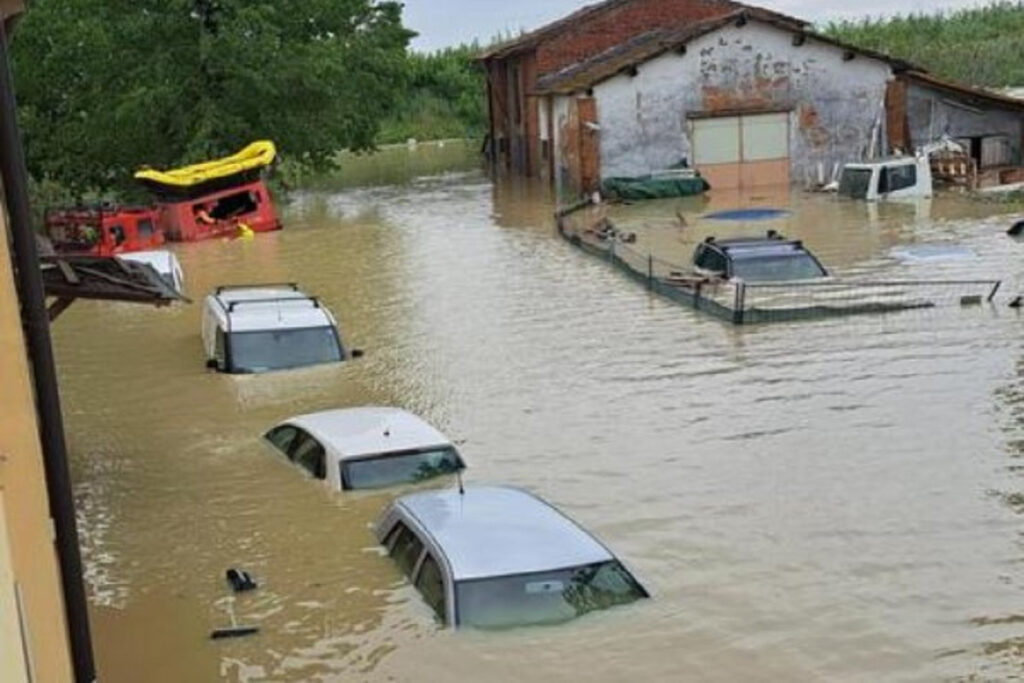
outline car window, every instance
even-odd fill
[[[423,545],[419,538],[403,524],[399,523],[397,527],[396,536],[389,554],[395,561],[399,568],[406,576],[410,578],[423,549]]]
[[[255,373],[308,366],[345,360],[345,355],[335,329],[330,326],[312,328],[245,332],[232,332],[230,338],[232,371],[238,373]]]
[[[724,256],[718,250],[702,245],[701,250],[695,262],[696,266],[705,270],[724,273],[726,270],[726,261]]]
[[[434,611],[439,620],[443,623],[446,621],[446,603],[443,576],[439,566],[432,556],[428,553],[425,557],[416,580],[416,587],[422,595],[425,601]]]
[[[781,254],[764,257],[735,259],[733,266],[734,270],[733,275],[747,282],[773,282],[814,279],[826,277],[826,273],[818,262],[809,254],[805,252],[793,252],[786,254]]]
[[[314,438],[302,431],[301,436],[294,441],[291,447],[290,457],[297,464],[305,469],[316,479],[326,479],[325,451],[323,446]]]
[[[870,168],[866,169],[847,168],[843,170],[838,191],[839,195],[849,197],[855,199],[863,199],[867,197],[873,171]]]
[[[346,489],[367,489],[378,488],[405,483],[415,483],[456,472],[465,466],[454,447],[442,447],[403,452],[383,454],[377,456],[344,462],[342,474],[343,484]]]
[[[912,187],[916,184],[917,177],[916,166],[910,165],[899,166],[883,168],[879,176],[879,183],[878,192],[882,194]]]
[[[267,440],[271,442],[278,450],[287,455],[289,449],[299,430],[295,427],[291,425],[281,425],[269,431],[266,435]]]
[[[648,595],[643,588],[617,560],[603,563],[547,572],[457,582],[456,588],[456,611],[458,624],[483,628],[505,628],[517,626],[556,623],[569,620],[589,612],[635,601]]]

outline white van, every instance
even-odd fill
[[[166,250],[147,251],[131,252],[117,255],[122,260],[145,264],[154,268],[168,286],[184,296],[184,274],[181,266],[174,253]]]
[[[206,297],[203,314],[202,335],[208,368],[231,374],[247,374],[295,368],[326,363],[341,362],[347,358],[333,314],[317,300],[304,293],[293,283],[283,284],[263,284],[219,287]]]
[[[918,199],[931,197],[933,192],[933,183],[929,158],[923,155],[892,158],[869,162],[846,164],[843,168],[838,190],[839,195],[854,199],[861,199],[869,201]]]

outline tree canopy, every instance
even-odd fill
[[[12,55],[29,170],[36,179],[49,178],[76,190],[129,187],[132,173],[140,166],[168,167],[231,153],[254,139],[271,138],[288,160],[311,167],[324,167],[340,149],[364,150],[373,147],[381,121],[392,114],[407,77],[406,48],[413,34],[401,25],[401,3],[363,0],[35,0],[12,39]]]
[[[931,14],[911,14],[893,17],[834,23],[826,26],[826,32],[840,39],[860,46],[877,50],[906,60],[947,78],[971,84],[993,87],[1024,86],[1024,61],[1020,58],[1024,51],[1024,3],[1001,1],[984,6]]]

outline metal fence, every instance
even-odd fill
[[[565,239],[588,254],[601,258],[656,293],[691,308],[736,324],[745,324],[815,319],[827,317],[882,313],[949,306],[979,305],[993,300],[1001,285],[1000,280],[875,280],[830,278],[826,280],[776,283],[748,283],[738,280],[721,280],[695,277],[690,267],[660,259],[621,241],[614,236],[603,239],[568,228],[560,215],[557,229]]]

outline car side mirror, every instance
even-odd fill
[[[219,364],[216,359],[208,359],[205,365],[206,369],[211,370],[219,370]]]
[[[365,353],[363,349],[350,349],[350,357],[353,359],[358,359],[364,357]]]

